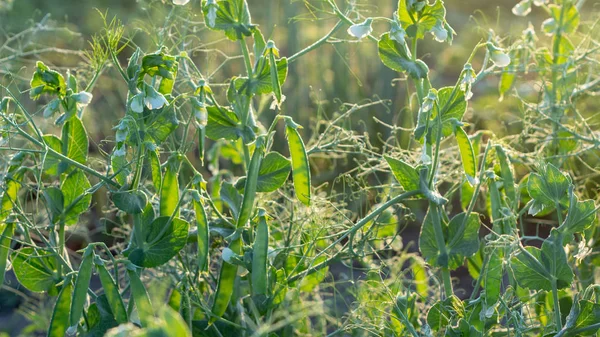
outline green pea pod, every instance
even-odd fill
[[[252,288],[254,295],[267,295],[267,283],[268,285],[267,276],[267,261],[269,237],[269,229],[264,211],[259,212],[259,221],[256,230],[255,240],[253,248],[252,267]]]
[[[275,59],[275,53],[272,49],[269,53],[270,63],[270,69],[271,81],[273,88],[274,93],[278,103],[279,105],[282,101],[282,94],[280,82],[278,75],[277,63]],[[273,41],[269,41],[270,44]]]
[[[215,294],[212,309],[213,315],[208,322],[213,323],[224,314],[229,304],[234,289],[235,281],[237,274],[238,266],[229,263],[225,261],[223,261],[220,272],[219,280]],[[234,253],[239,254],[241,253],[241,238],[237,238],[231,242],[229,247]]]
[[[503,185],[507,196],[511,203],[511,207],[515,207],[517,200],[517,195],[515,187],[514,177],[511,169],[511,165],[507,155],[504,149],[500,145],[496,145],[496,151],[497,155],[500,162],[501,175],[504,183]]]
[[[460,153],[464,170],[467,177],[468,182],[473,186],[478,183],[477,174],[476,161],[474,152],[472,144],[467,135],[465,131],[461,127],[457,126],[455,129],[455,136],[458,143]]]
[[[166,166],[166,171],[162,182],[160,198],[160,216],[172,216],[174,212],[176,212],[174,216],[179,217],[178,205],[179,197],[179,185],[178,181],[179,161],[176,157],[171,157]]]
[[[118,286],[104,265],[105,264],[96,264],[96,269],[98,273],[105,294],[114,317],[117,322],[121,324],[128,322],[128,318],[127,311],[124,304],[123,300],[119,292]]]
[[[256,194],[258,180],[258,176],[262,160],[264,156],[264,137],[259,137],[256,141],[256,145],[248,170],[247,178],[245,183],[244,192],[240,213],[238,217],[237,226],[238,228],[244,226],[251,216],[253,211]]]
[[[88,295],[87,294],[92,274],[94,257],[93,246],[89,246],[84,250],[83,259],[79,269],[75,283],[74,292],[72,298],[70,316],[70,326],[74,326],[78,325],[83,312],[86,300]]]
[[[64,285],[58,296],[54,307],[52,316],[50,324],[48,330],[48,337],[64,337],[70,325],[69,322],[69,312],[70,312],[73,287],[71,283],[69,278],[64,280]]]
[[[132,296],[135,303],[142,326],[147,326],[148,320],[151,320],[154,315],[154,311],[147,292],[145,287],[136,271],[128,269],[128,274],[130,281],[130,287]]]
[[[198,127],[199,141],[199,159],[201,163],[204,163],[205,151],[206,130],[206,128],[204,127],[200,127],[199,129]]]
[[[311,182],[310,168],[307,154],[304,143],[297,130],[300,126],[294,122],[291,118],[285,116],[286,126],[286,132],[290,154],[292,161],[292,169],[294,188],[298,199],[303,203],[308,206],[310,205],[311,192],[310,188]]]
[[[6,227],[5,227],[3,232],[0,232],[0,286],[4,283],[5,272],[7,264],[7,260],[10,249],[13,234],[14,234],[14,223],[6,223]]]
[[[151,171],[151,176],[153,185],[156,191],[160,191],[160,190],[162,183],[162,177],[161,173],[160,162],[157,152],[149,150],[148,153]]]
[[[209,229],[207,217],[204,207],[201,201],[194,200],[193,203],[196,216],[197,232],[197,244],[198,248],[197,253],[198,265],[199,271],[203,271],[207,268],[208,264],[209,252]]]

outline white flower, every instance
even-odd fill
[[[143,112],[144,102],[144,95],[143,93],[139,93],[132,98],[130,102],[130,107],[132,111],[137,113],[141,113]]]
[[[516,5],[512,8],[512,13],[517,16],[527,16],[531,11],[531,0],[522,0]]]
[[[497,47],[490,43],[488,43],[488,50],[490,53],[490,58],[495,65],[495,66],[500,67],[505,67],[509,65],[511,61],[511,60],[508,54],[504,53],[503,49]]]
[[[120,147],[113,151],[113,156],[120,157],[125,156],[126,154],[126,145],[122,144],[121,147]]]
[[[145,94],[144,103],[147,108],[151,110],[157,109],[161,108],[168,103],[165,97],[160,93],[155,90],[152,86],[146,85],[145,88]]]
[[[55,114],[59,109],[60,105],[60,103],[59,99],[54,99],[46,106],[43,112],[43,114],[44,118],[48,118]]]
[[[400,44],[404,44],[405,42],[406,31],[404,30],[397,20],[394,20],[394,21],[391,28],[389,33],[390,39],[391,39],[400,43]]]
[[[90,104],[93,97],[94,96],[90,93],[83,91],[80,92],[72,95],[71,96],[75,101],[81,105],[86,106]]]
[[[421,163],[425,165],[428,165],[432,163],[432,159],[431,158],[427,153],[427,142],[424,142],[422,150],[421,158]]]
[[[434,103],[436,102],[438,98],[437,93],[434,89],[430,89],[430,90],[427,96],[424,100],[421,107],[422,112],[426,112],[430,111],[433,107]]]
[[[349,27],[347,31],[349,35],[353,36],[359,39],[361,39],[367,36],[372,32],[372,28],[371,26],[372,22],[372,18],[367,18],[365,21],[359,24],[353,24],[353,25]]]
[[[208,113],[204,103],[200,102],[196,100],[197,101],[193,101],[192,106],[193,104],[193,110],[196,121],[199,126],[204,127],[207,125],[208,117]]]
[[[173,0],[173,4],[176,5],[185,5],[190,2],[189,1],[189,0]]]
[[[222,253],[222,257],[225,262],[230,263],[231,263],[231,259],[236,255],[231,249],[226,247],[226,248],[223,249]]]
[[[433,34],[434,38],[437,42],[445,42],[448,38],[448,31],[442,26],[442,22],[438,21],[434,27],[429,31]]]

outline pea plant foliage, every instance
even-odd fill
[[[460,43],[442,0],[399,0],[391,12],[366,11],[353,1],[313,0],[303,2],[313,16],[337,22],[325,36],[286,56],[252,19],[252,0],[175,0],[152,3],[167,13],[160,24],[146,32],[150,38],[139,43],[127,27],[101,13],[106,27],[90,40],[85,73],[53,67],[41,60],[34,64],[28,86],[17,80],[1,84],[2,184],[0,219],[0,284],[26,292],[49,304],[43,333],[54,336],[596,336],[600,327],[600,289],[597,270],[600,235],[597,217],[598,132],[589,101],[600,89],[597,22],[586,22],[583,0],[522,0],[513,7],[514,21],[533,14],[547,18],[536,27],[532,22],[522,35],[504,37],[487,30],[472,47],[451,82],[438,77],[418,48],[426,39],[445,44]],[[373,49],[388,73],[403,79],[411,128],[388,126],[392,135],[380,148],[349,127],[352,113],[380,103],[353,104],[336,119],[315,122],[315,136],[301,126],[285,98],[296,94],[286,83],[292,62],[341,41],[364,44]],[[310,180],[324,156],[348,156],[351,151],[358,167],[339,175],[388,177],[374,188],[365,212],[346,211],[342,197]],[[512,134],[482,128],[477,116],[487,112],[476,100],[490,83],[498,83],[497,99],[508,101],[521,112],[520,129]],[[118,77],[123,98],[110,134],[99,142],[90,136],[96,117],[88,112],[102,95],[101,79],[110,75]],[[240,56],[229,56],[212,72],[197,60],[196,53],[221,53],[196,43],[199,32],[203,38],[219,39]],[[399,245],[397,222],[418,226],[417,250]],[[106,237],[95,240],[88,230],[101,222]],[[87,238],[81,246],[73,246],[72,234],[83,232]],[[397,142],[397,132],[411,137],[408,145]],[[466,290],[455,281],[466,275],[470,282]],[[217,75],[228,68],[240,70],[236,76]],[[11,272],[17,284],[4,277]]]

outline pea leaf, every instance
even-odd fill
[[[32,292],[42,292],[50,290],[58,280],[55,257],[53,253],[44,250],[27,247],[13,252],[11,258],[12,264],[15,275],[20,284]]]
[[[529,214],[534,215],[548,208],[553,208],[557,205],[564,206],[568,205],[568,198],[567,191],[571,183],[570,178],[553,165],[548,163],[540,165],[538,169],[538,173],[534,173],[530,174],[527,187],[529,194],[533,200],[530,206]]]
[[[236,41],[241,35],[246,36],[251,36],[253,26],[250,21],[251,19],[248,6],[245,0],[221,0],[214,2],[210,2],[204,6],[203,10],[207,26],[211,29],[216,30],[224,31],[227,37],[231,40]]]
[[[62,130],[62,153],[69,158],[79,163],[85,164],[87,160],[89,143],[88,136],[82,121],[78,118],[74,117],[64,124]],[[68,163],[62,162],[59,166],[59,172],[61,173],[66,171],[68,167]]]
[[[245,89],[249,90],[250,93],[260,95],[274,93],[276,89],[273,85],[271,78],[271,74],[270,70],[271,66],[271,62],[268,58],[260,57],[256,65],[257,73],[249,83],[247,77],[239,77],[235,79],[235,86],[237,90],[241,92]],[[288,73],[288,62],[286,57],[276,60],[277,76],[278,81],[281,87],[284,84]]]
[[[547,35],[554,35],[558,32],[559,28],[563,34],[570,34],[575,32],[580,22],[580,16],[576,6],[570,3],[564,3],[560,5],[551,5],[549,6],[552,17],[543,22],[542,29]],[[560,21],[563,24],[559,27]],[[562,8],[564,6],[567,8]]]
[[[392,158],[388,156],[384,156],[385,159],[390,167],[394,176],[398,181],[404,189],[406,191],[413,191],[419,189],[419,175],[416,169],[402,160]]]
[[[206,136],[213,140],[225,139],[230,140],[236,140],[243,135],[242,134],[241,125],[237,116],[233,111],[222,107],[212,106],[207,107],[208,115],[208,120],[206,128]]]
[[[411,77],[415,79],[422,79],[427,77],[429,70],[426,64],[420,60],[413,61],[405,44],[402,44],[395,40],[391,39],[389,33],[385,33],[381,37],[378,43],[378,49],[379,57],[385,66],[393,70],[399,72],[406,72]]]
[[[168,55],[161,52],[162,53],[158,53],[145,55],[142,59],[141,74],[138,81],[143,81],[144,73],[152,77],[159,76],[161,77],[158,91],[163,95],[170,94],[172,91],[178,70],[178,62],[175,56]]]
[[[71,306],[71,302],[73,287],[69,280],[63,287],[59,294],[55,303],[47,335],[49,337],[61,337],[65,336],[70,325],[69,322],[69,314]]]
[[[8,256],[11,249],[11,244],[15,226],[13,223],[6,223],[0,232],[0,285],[2,285],[4,281],[5,274],[7,263]]]
[[[161,111],[160,109],[158,114],[153,114],[151,119],[148,123],[145,135],[145,140],[150,141],[158,145],[165,141],[177,128],[179,124],[177,117],[172,107],[168,106],[169,107],[163,107]]]
[[[582,336],[593,336],[600,328],[599,326],[595,328],[585,329],[600,322],[600,304],[595,303],[587,300],[581,300],[579,301],[575,301],[567,318],[565,326],[563,327],[561,336],[569,337]]]
[[[61,98],[65,96],[67,87],[64,77],[59,73],[50,69],[42,62],[38,61],[36,64],[36,69],[30,82],[31,91],[30,92],[30,97],[35,100],[39,99],[42,94],[56,95]]]
[[[443,255],[440,248],[437,243],[434,226],[432,219],[432,215],[428,213],[424,220],[419,240],[419,247],[424,258],[433,266],[447,267],[451,270],[458,268],[464,263],[464,259],[473,255],[477,252],[479,245],[479,239],[478,234],[480,225],[479,214],[475,213],[471,213],[467,219],[466,213],[461,213],[452,218],[447,224],[442,220],[442,227],[447,255]]]
[[[73,225],[77,223],[79,216],[87,210],[91,203],[92,196],[86,191],[92,187],[86,176],[82,171],[73,171],[64,181],[60,188],[63,194],[64,206],[63,205],[64,213],[64,221],[66,225]]]
[[[449,323],[455,319],[465,317],[465,309],[463,304],[457,296],[453,295],[444,300],[436,302],[429,310],[427,317],[427,323],[434,331],[438,331],[446,327]]]
[[[112,194],[112,200],[116,207],[121,210],[129,214],[137,214],[142,213],[146,205],[147,201],[147,197],[145,193],[139,190],[137,191],[126,191],[116,192]]]
[[[157,218],[149,224],[143,227],[144,244],[143,247],[135,247],[128,251],[128,257],[131,262],[138,266],[146,268],[153,268],[166,263],[172,258],[186,245],[188,236],[189,223],[179,218],[171,218],[168,216],[162,216]]]
[[[429,123],[430,127],[428,142],[430,143],[437,139],[438,127],[437,122],[435,120],[441,111],[442,134],[443,137],[447,137],[453,133],[456,123],[461,121],[467,109],[467,101],[466,101],[463,90],[458,90],[453,87],[443,87],[438,92],[438,104],[435,105],[431,114],[431,119],[435,121]]]
[[[404,27],[409,37],[421,39],[424,38],[425,33],[432,30],[438,23],[445,22],[445,9],[442,1],[436,0],[434,4],[430,4],[426,1],[404,0],[399,0],[397,15],[402,27]]]
[[[291,167],[290,160],[286,158],[277,152],[269,152],[262,160],[257,179],[257,192],[271,192],[275,191],[283,185],[288,178]],[[241,177],[236,183],[236,188],[239,190],[243,190],[246,179],[246,177]]]
[[[60,160],[54,157],[47,155],[45,158],[43,172],[49,175],[57,175],[59,172],[59,166]],[[62,150],[62,141],[57,136],[53,135],[44,135],[43,137],[44,141],[48,147],[60,153]]]
[[[220,191],[220,199],[227,204],[234,218],[237,220],[242,202],[242,196],[238,191],[231,183],[227,182],[223,182]]]
[[[572,186],[569,190],[570,198],[568,213],[563,223],[559,226],[558,230],[562,232],[565,236],[569,236],[573,234],[582,232],[588,228],[595,220],[597,211],[593,200],[579,201],[573,190]]]

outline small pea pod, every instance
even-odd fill
[[[83,312],[87,297],[88,290],[92,274],[94,257],[93,246],[88,246],[83,253],[83,259],[79,269],[75,283],[74,290],[72,298],[70,316],[70,326],[74,326],[78,325]]]
[[[298,199],[307,206],[310,205],[311,191],[310,192],[311,179],[309,162],[305,146],[297,130],[300,126],[294,122],[291,118],[285,116],[286,126],[286,132],[290,154],[292,161],[292,169],[294,188]]]
[[[142,326],[147,326],[148,320],[151,320],[154,315],[154,311],[149,297],[145,287],[135,269],[131,268],[133,269],[128,269],[128,274],[130,281],[130,288],[134,303],[135,303]]]
[[[515,207],[518,201],[517,198],[517,193],[515,187],[515,182],[514,177],[512,171],[510,162],[505,150],[500,145],[496,145],[496,151],[498,158],[500,162],[501,175],[504,183],[503,185],[507,196],[511,203],[511,207]]]
[[[253,246],[252,269],[252,288],[254,295],[267,295],[267,283],[268,285],[267,276],[267,261],[269,237],[269,230],[264,210],[259,210],[259,221],[256,230],[255,242]]]
[[[455,126],[455,136],[458,143],[460,153],[464,170],[468,181],[472,186],[477,185],[478,181],[477,174],[476,160],[472,144],[467,135],[465,131],[459,126]]]
[[[215,294],[212,309],[213,315],[208,322],[213,323],[220,317],[222,317],[229,305],[233,291],[237,274],[238,266],[227,262],[223,261],[220,272],[219,280]],[[231,242],[229,246],[233,253],[240,254],[241,252],[241,238],[239,237]]]
[[[193,200],[193,203],[196,216],[197,234],[197,245],[198,249],[197,251],[198,267],[200,272],[204,271],[208,265],[209,253],[209,230],[207,216],[202,202],[199,196],[198,200]]]
[[[237,228],[244,226],[251,216],[253,211],[257,188],[258,176],[262,160],[264,156],[264,137],[258,137],[255,144],[255,149],[250,162],[244,189],[244,194],[241,208],[237,223]]]
[[[160,190],[162,183],[162,177],[161,172],[160,161],[158,156],[157,151],[148,150],[148,156],[150,164],[152,182],[154,187],[156,191],[160,191]]]
[[[277,101],[277,105],[282,103],[282,93],[280,81],[278,73],[278,66],[276,61],[275,56],[280,56],[277,48],[272,40],[269,40],[267,44],[267,53],[269,54],[270,68],[271,83],[273,87],[273,92]]]
[[[58,296],[54,307],[52,316],[50,324],[48,330],[48,337],[64,337],[70,325],[69,322],[69,314],[71,306],[73,287],[70,281],[69,277],[64,281],[64,285]]]
[[[123,300],[119,292],[118,286],[105,266],[104,263],[96,263],[96,269],[98,273],[102,286],[115,320],[119,323],[124,323],[128,322],[128,318],[127,311],[124,304]]]
[[[4,283],[5,272],[7,264],[7,260],[11,245],[12,237],[14,233],[14,224],[9,222],[10,223],[6,223],[6,226],[3,231],[0,232],[0,286]]]
[[[179,191],[178,174],[180,162],[176,157],[171,157],[167,163],[164,177],[162,183],[160,197],[160,216],[171,216],[176,212],[174,216],[179,217],[178,205],[179,199]]]

